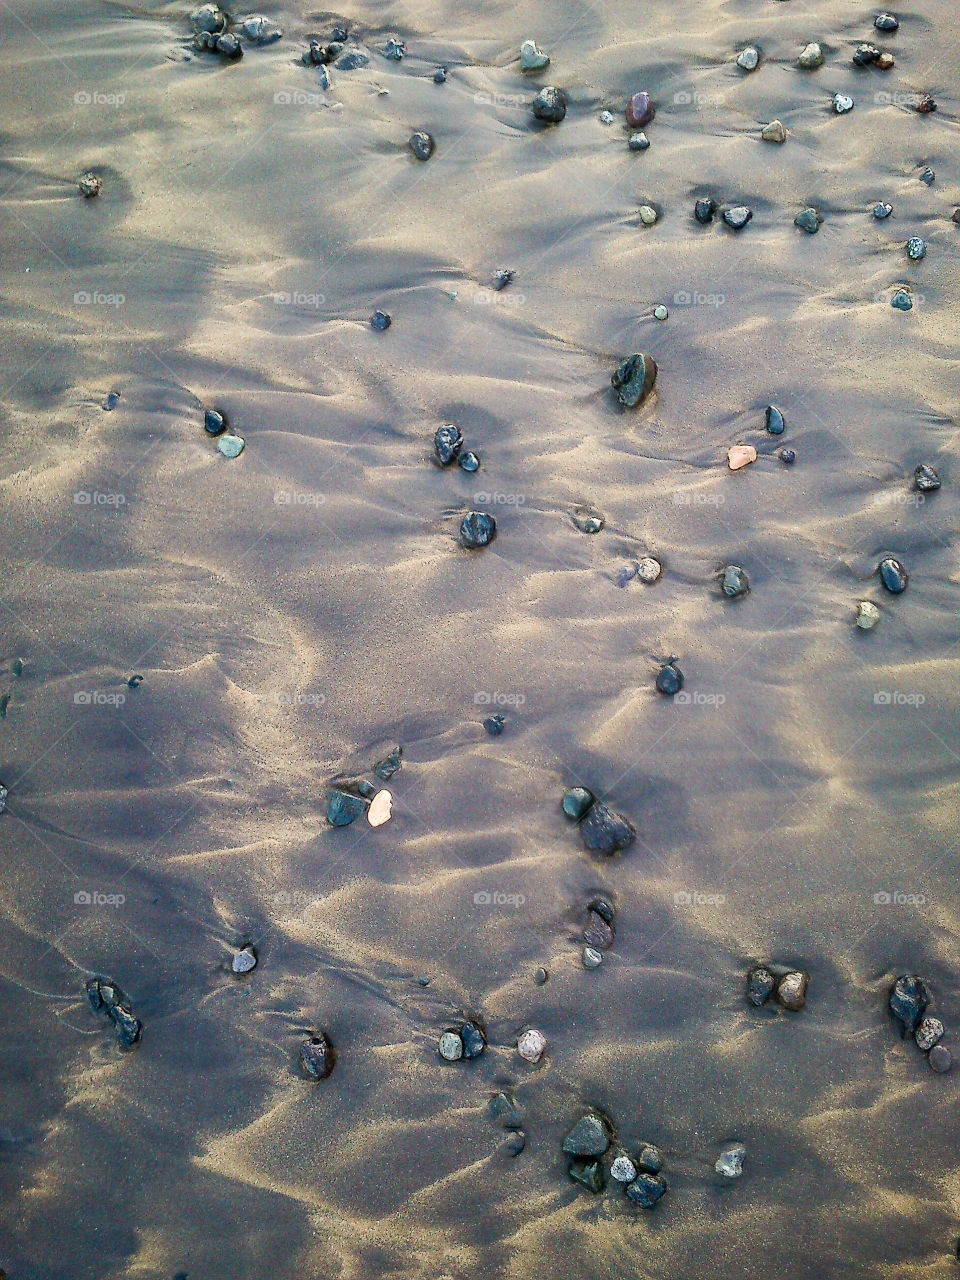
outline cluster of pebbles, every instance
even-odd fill
[[[443,424],[436,430],[434,438],[434,451],[440,466],[445,468],[455,463],[465,472],[473,473],[480,469],[480,457],[475,451],[463,449],[464,440],[460,430],[455,424]]]
[[[595,898],[587,906],[587,920],[582,932],[583,942],[582,960],[585,968],[592,969],[599,967],[603,959],[603,952],[609,949],[615,940],[614,909],[611,903],[605,898]]]
[[[392,812],[392,792],[364,778],[341,781],[328,790],[326,817],[329,823],[335,827],[348,826],[360,816],[365,816],[370,826],[379,827],[390,819]],[[402,768],[402,747],[396,746],[386,757],[375,764],[372,771],[378,781],[388,781]]]
[[[763,1007],[774,994],[778,1003],[785,1009],[794,1012],[799,1011],[805,1004],[809,979],[809,975],[802,971],[774,965],[754,967],[749,973],[747,979],[747,999],[756,1007]]]
[[[568,1168],[569,1177],[597,1196],[607,1188],[608,1177],[623,1189],[628,1200],[637,1207],[652,1208],[668,1190],[667,1183],[661,1175],[663,1157],[658,1147],[644,1142],[635,1156],[614,1145],[610,1125],[603,1115],[589,1111],[580,1118],[564,1139],[562,1146],[563,1153],[571,1158]]]
[[[229,428],[229,422],[226,413],[209,407],[204,410],[204,427],[207,434],[216,439],[218,451],[225,457],[232,459],[238,457],[245,447],[245,440]]]
[[[443,1061],[454,1062],[464,1059],[472,1060],[479,1057],[485,1052],[487,1045],[485,1034],[476,1021],[468,1020],[462,1023],[458,1029],[446,1029],[440,1036],[438,1042],[438,1052]]]
[[[104,977],[92,977],[85,985],[85,991],[91,1008],[95,1011],[105,1013],[113,1024],[118,1042],[123,1049],[130,1049],[139,1042],[143,1031],[143,1026],[139,1018],[134,1014],[131,1002],[116,982]]]
[[[894,983],[889,996],[889,1007],[894,1017],[901,1025],[901,1037],[911,1036],[919,1049],[926,1054],[931,1069],[939,1073],[948,1072],[952,1065],[952,1056],[949,1049],[940,1043],[946,1031],[941,1019],[925,1014],[930,1001],[925,981],[917,975],[907,974],[898,977]]]
[[[564,794],[561,803],[564,814],[571,822],[576,822],[584,845],[592,853],[608,857],[613,856],[628,848],[635,842],[636,831],[628,820],[596,798],[587,788],[577,786],[567,790]]]
[[[235,24],[227,13],[211,2],[200,6],[190,14],[190,19],[194,34],[194,45],[198,50],[213,52],[230,61],[242,59],[245,46],[263,46],[271,44],[281,39],[283,33],[271,20],[261,15],[254,14],[244,17]]]

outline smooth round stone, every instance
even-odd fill
[[[658,304],[654,309],[653,316],[659,321],[664,321],[668,318],[669,314],[668,308],[663,304]]]
[[[448,1030],[441,1035],[438,1042],[438,1052],[444,1060],[452,1062],[463,1058],[464,1045],[460,1035],[453,1031]]]
[[[770,434],[778,435],[783,433],[785,426],[784,418],[780,410],[772,405],[767,405],[765,412],[765,423],[766,429]]]
[[[631,1159],[625,1154],[621,1154],[614,1159],[611,1165],[610,1174],[615,1181],[626,1184],[634,1180],[637,1175],[637,1168]]]
[[[332,1072],[335,1062],[335,1055],[333,1047],[327,1037],[323,1033],[311,1037],[302,1043],[299,1053],[299,1062],[302,1069],[311,1079],[318,1080],[327,1078]]]
[[[657,379],[658,366],[652,357],[644,353],[634,353],[626,358],[611,375],[611,384],[617,390],[619,402],[626,407],[635,407],[641,404],[653,388]]]
[[[893,206],[886,202],[881,201],[874,206],[873,215],[876,219],[881,220],[885,219],[891,215]]]
[[[463,519],[460,526],[460,538],[463,545],[471,550],[483,547],[492,542],[496,535],[496,522],[494,517],[486,513],[474,512],[469,512]]]
[[[219,412],[209,408],[205,410],[204,419],[204,425],[205,429],[210,435],[215,436],[220,435],[225,429],[227,424],[223,415]]]
[[[730,447],[727,454],[729,470],[734,471],[739,470],[756,461],[758,456],[756,448],[751,445],[737,444]]]
[[[923,492],[937,491],[941,486],[941,481],[937,472],[930,464],[922,463],[915,467],[914,478],[917,489]]]
[[[923,979],[917,975],[908,974],[899,976],[892,987],[889,999],[889,1006],[894,1016],[911,1035],[914,1033],[929,1002],[927,990]]]
[[[542,88],[533,101],[532,106],[533,113],[536,118],[551,123],[558,123],[564,119],[566,112],[566,98],[562,91],[553,85]]]
[[[893,295],[891,299],[891,306],[896,309],[903,311],[908,311],[912,309],[913,301],[909,292],[903,288],[898,288]]]
[[[608,126],[613,124],[615,120],[614,115],[608,110],[602,110],[599,117],[601,123]]]
[[[474,1023],[470,1021],[465,1021],[461,1029],[461,1035],[464,1058],[473,1059],[480,1056],[486,1050],[486,1040],[481,1029]]]
[[[582,953],[582,961],[585,968],[592,969],[599,967],[602,963],[603,957],[599,949],[591,946],[585,946]]]
[[[815,69],[823,65],[824,57],[822,48],[817,42],[812,42],[807,44],[799,56],[798,61],[798,65],[804,69]]]
[[[595,801],[580,823],[579,830],[584,845],[590,852],[603,856],[612,856],[634,844],[636,836],[633,826],[623,817],[599,801]]]
[[[242,452],[245,446],[245,442],[242,437],[235,435],[224,435],[219,438],[217,446],[220,453],[228,459],[232,459],[238,457]]]
[[[635,1180],[626,1186],[626,1196],[636,1205],[646,1208],[652,1207],[666,1192],[667,1186],[663,1178],[656,1174],[640,1172]]]
[[[878,567],[882,582],[885,588],[893,594],[900,594],[906,589],[909,580],[907,572],[899,561],[893,557],[885,557],[880,563]]]
[[[371,317],[371,325],[375,330],[384,331],[389,328],[392,322],[390,314],[380,310],[376,310]]]
[[[778,456],[784,465],[792,465],[796,459],[796,452],[791,448],[784,447],[779,451]]]
[[[236,974],[243,974],[251,971],[257,966],[257,957],[253,947],[248,945],[235,954],[232,961],[232,971]]]
[[[866,42],[858,44],[854,52],[852,59],[853,63],[858,66],[867,66],[875,64],[881,55],[881,51],[874,45]]]
[[[517,1047],[518,1052],[523,1059],[531,1063],[537,1063],[547,1048],[547,1042],[545,1037],[539,1030],[529,1029],[518,1038]]]
[[[729,565],[724,568],[722,583],[722,589],[725,595],[732,599],[746,595],[749,590],[749,583],[746,573],[741,567],[734,565]]]
[[[217,37],[215,45],[216,51],[228,59],[233,60],[240,60],[243,55],[243,48],[238,37],[231,33],[223,33]]]
[[[464,451],[459,454],[457,460],[458,466],[467,473],[474,473],[478,471],[480,467],[480,458],[474,451]]]
[[[880,619],[880,610],[875,604],[869,601],[859,601],[857,607],[856,623],[859,628],[867,630],[873,628]]]
[[[779,981],[777,988],[777,999],[782,1006],[791,1011],[797,1011],[804,1006],[809,977],[803,972],[796,971],[784,975]]]
[[[774,143],[781,144],[785,142],[787,137],[787,131],[784,125],[778,120],[774,120],[764,126],[761,132],[761,136],[762,140]]]
[[[534,40],[528,39],[521,44],[520,53],[520,66],[522,71],[526,73],[536,72],[545,69],[550,63],[550,57],[539,49]]]
[[[78,180],[78,187],[81,194],[86,198],[92,198],[97,196],[101,193],[102,187],[102,182],[100,178],[91,171],[87,171],[82,174]]]
[[[592,906],[588,911],[588,922],[583,931],[584,941],[590,946],[602,951],[608,949],[613,943],[615,939],[615,932],[610,922]]]
[[[696,221],[702,225],[707,225],[712,222],[717,208],[716,203],[712,198],[701,198],[696,201],[694,208],[694,214]]]
[[[505,720],[503,715],[499,714],[486,718],[483,722],[483,726],[486,732],[491,736],[499,736],[503,733],[504,729]]]
[[[641,129],[655,117],[655,108],[649,94],[643,90],[632,95],[627,104],[625,115],[628,126],[634,129]]]
[[[631,135],[629,139],[628,145],[631,150],[638,151],[642,151],[648,149],[650,145],[649,141],[644,132],[639,132]]]
[[[637,1162],[639,1169],[649,1173],[659,1173],[663,1166],[663,1156],[659,1149],[651,1143],[642,1143]]]
[[[249,40],[259,45],[266,45],[278,41],[282,36],[282,30],[263,15],[251,15],[244,18],[241,24],[241,33]]]
[[[853,99],[847,95],[839,93],[835,93],[832,101],[833,109],[836,114],[845,114],[852,110],[855,104]]]
[[[747,997],[755,1007],[762,1007],[773,993],[776,983],[774,976],[765,967],[759,966],[750,971],[747,982]]]
[[[463,438],[460,429],[453,424],[444,424],[435,431],[434,444],[435,453],[442,465],[447,466],[458,456],[463,444]]]
[[[581,787],[574,787],[565,792],[562,801],[562,809],[566,816],[574,821],[580,821],[587,812],[594,802],[594,796],[588,789]]]
[[[523,1129],[512,1132],[505,1145],[508,1153],[511,1157],[515,1158],[521,1154],[525,1147],[526,1137]]]
[[[363,49],[352,49],[340,54],[335,64],[338,70],[347,71],[363,68],[369,64],[370,57]]]
[[[672,696],[682,689],[684,681],[683,673],[675,666],[672,660],[662,666],[656,678],[656,690],[664,696]]]
[[[605,522],[603,515],[588,508],[578,506],[572,516],[575,525],[582,532],[589,534],[597,534],[604,528]]]
[[[906,243],[906,251],[908,256],[913,260],[920,260],[924,258],[926,253],[926,245],[924,240],[919,237],[913,237]]]
[[[603,1119],[594,1113],[586,1113],[576,1124],[563,1141],[562,1149],[565,1154],[580,1157],[600,1157],[607,1151],[610,1141],[608,1129]]]
[[[195,30],[201,32],[218,33],[225,28],[227,21],[226,14],[215,4],[210,3],[202,5],[191,13],[190,20]]]
[[[424,131],[416,131],[411,136],[408,144],[415,157],[421,161],[427,161],[433,154],[435,147],[434,140],[430,134]]]
[[[543,967],[538,967],[534,974],[534,981],[539,986],[545,985],[549,978],[549,971]]]
[[[723,215],[723,219],[727,226],[735,230],[739,230],[746,226],[753,216],[752,211],[748,206],[735,206],[724,210]]]
[[[885,32],[894,32],[898,30],[900,24],[896,16],[888,12],[882,12],[874,18],[874,25],[877,30]]]
[[[809,234],[816,234],[823,221],[822,217],[816,209],[809,207],[800,212],[794,220],[794,225]]]
[[[385,44],[383,52],[385,59],[401,62],[406,53],[405,41],[398,37],[389,37]]]
[[[748,72],[753,71],[758,66],[760,59],[760,54],[758,49],[753,46],[748,46],[738,53],[736,61],[737,65],[742,69]]]
[[[945,1032],[944,1024],[936,1017],[924,1016],[917,1027],[914,1036],[917,1045],[923,1052],[928,1052],[939,1043]]]
[[[894,55],[887,51],[883,51],[879,56],[874,64],[877,68],[885,71],[891,69],[895,64]]]
[[[120,392],[110,391],[102,402],[102,408],[107,411],[111,411],[115,409],[120,400]]]
[[[661,575],[662,570],[662,566],[655,558],[647,556],[639,560],[637,575],[642,583],[649,585],[655,583]]]
[[[569,1174],[571,1178],[579,1183],[595,1194],[601,1194],[605,1188],[605,1180],[602,1167],[599,1162],[594,1161],[590,1162],[572,1162],[569,1167]]]
[[[716,1172],[726,1178],[733,1179],[740,1177],[743,1172],[743,1164],[746,1154],[746,1149],[744,1144],[732,1144],[721,1152],[715,1163]]]
[[[937,1044],[930,1052],[928,1056],[928,1061],[931,1069],[938,1073],[945,1073],[949,1071],[952,1065],[952,1056],[949,1050],[941,1044]]]
[[[641,205],[638,212],[641,223],[646,226],[651,226],[655,224],[658,218],[657,212],[651,205]]]

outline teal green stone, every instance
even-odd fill
[[[244,439],[239,436],[233,435],[224,435],[218,441],[217,447],[221,454],[228,458],[237,458],[243,450],[245,445]]]

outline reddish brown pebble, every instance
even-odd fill
[[[945,1046],[938,1044],[928,1053],[928,1061],[931,1068],[938,1073],[944,1073],[950,1070],[952,1065],[952,1056],[949,1050]]]
[[[642,128],[655,117],[655,109],[648,93],[641,90],[630,97],[626,110],[626,121],[631,128],[638,129]]]
[[[609,923],[597,912],[590,909],[588,923],[583,932],[583,937],[586,943],[601,950],[609,949],[614,940],[614,932]]]
[[[928,114],[937,111],[937,104],[933,98],[929,95],[924,95],[916,105],[916,111],[921,114]]]

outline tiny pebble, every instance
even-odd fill
[[[845,114],[852,110],[855,104],[853,99],[846,94],[836,93],[833,99],[833,109],[836,114]]]
[[[643,205],[638,209],[640,220],[645,226],[652,226],[657,222],[658,216],[656,211],[651,205]]]
[[[952,1063],[952,1056],[949,1050],[941,1044],[938,1044],[929,1052],[928,1059],[931,1069],[938,1073],[944,1073],[950,1070]]]
[[[503,733],[505,720],[503,715],[499,714],[486,718],[483,722],[483,727],[490,736],[499,736]]]
[[[936,175],[932,168],[926,167],[920,174],[920,180],[924,182],[928,186],[932,185],[935,180]]]
[[[908,291],[901,287],[896,290],[891,299],[891,306],[896,309],[903,311],[908,311],[912,309],[913,303],[912,297]]]
[[[232,969],[235,974],[243,974],[249,972],[256,967],[257,961],[257,957],[253,947],[248,945],[235,954],[232,961]]]
[[[533,113],[536,118],[551,123],[558,123],[564,119],[566,112],[566,98],[562,91],[554,86],[546,86],[537,95],[533,101],[532,106]]]
[[[438,66],[433,73],[433,79],[434,83],[441,84],[445,83],[447,76],[446,68],[442,66]]]
[[[538,967],[535,972],[534,976],[534,980],[537,985],[545,985],[549,978],[549,973],[547,969],[543,967]]]
[[[649,585],[657,581],[662,571],[662,566],[655,558],[647,556],[642,558],[639,562],[638,569],[638,576],[642,582]]]
[[[882,220],[890,216],[892,212],[892,207],[889,203],[880,201],[874,206],[873,215],[877,220]]]
[[[921,463],[915,468],[914,478],[917,489],[923,492],[937,491],[941,486],[941,481],[936,469],[926,463]]]
[[[742,1144],[733,1144],[722,1151],[715,1164],[716,1172],[727,1178],[732,1179],[740,1177],[743,1172],[743,1162],[746,1155],[746,1147]]]
[[[463,1042],[459,1034],[453,1031],[446,1031],[441,1036],[438,1043],[438,1050],[441,1057],[447,1061],[457,1061],[463,1057]]]
[[[784,465],[792,465],[796,459],[796,452],[792,448],[784,447],[779,451],[778,456]]]
[[[102,404],[102,408],[107,411],[111,411],[115,409],[120,399],[120,393],[113,391],[107,394]]]
[[[913,237],[906,243],[906,251],[908,256],[913,260],[920,260],[924,258],[926,253],[926,245],[924,240],[919,237]]]
[[[653,313],[655,318],[660,321],[664,321],[668,318],[669,314],[668,308],[663,304],[658,304],[654,309]]]
[[[100,178],[91,171],[86,171],[80,177],[78,181],[78,186],[81,194],[86,198],[98,197],[102,189],[102,182]]]
[[[808,234],[816,234],[823,221],[822,217],[816,209],[812,207],[808,207],[801,211],[794,219],[794,225]]]
[[[427,161],[433,154],[435,147],[434,140],[430,134],[423,131],[416,131],[411,136],[408,144],[415,157],[421,161]]]
[[[739,230],[746,226],[753,216],[752,211],[748,206],[735,206],[730,208],[725,209],[722,216],[725,223],[734,230]]]
[[[739,67],[748,72],[753,71],[758,65],[760,58],[759,50],[753,46],[748,46],[738,53],[736,61]]]
[[[228,458],[236,458],[241,454],[246,443],[242,437],[235,435],[227,435],[219,438],[217,446],[222,455]]]
[[[612,125],[615,121],[614,115],[608,110],[602,110],[599,117],[601,123],[605,125]]]

